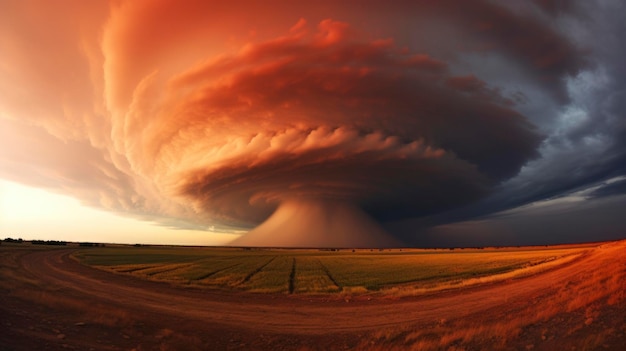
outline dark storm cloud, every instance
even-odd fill
[[[454,223],[431,223],[423,227],[417,240],[420,246],[440,247],[459,246],[484,246],[537,245],[618,240],[623,238],[626,219],[622,214],[626,204],[623,176],[585,187],[551,198],[534,202],[520,207]]]
[[[389,224],[390,229],[416,244],[443,243],[461,245],[477,241],[510,244],[606,240],[624,237],[624,227],[620,212],[624,205],[621,182],[612,183],[589,193],[578,201],[559,204],[559,214],[549,211],[542,215],[543,207],[532,211],[521,211],[507,218],[491,214],[549,199],[569,198],[569,194],[598,185],[626,174],[626,66],[626,47],[621,34],[626,32],[626,25],[622,18],[626,8],[622,2],[569,2],[565,7],[559,2],[542,2],[541,7],[554,19],[555,27],[579,47],[580,62],[585,62],[574,75],[567,74],[562,77],[562,83],[568,99],[556,99],[544,96],[526,87],[522,91],[527,98],[517,108],[532,120],[546,137],[539,149],[540,157],[527,163],[518,175],[494,188],[490,196],[469,206],[428,218]],[[480,76],[489,76],[487,68],[474,67]],[[506,92],[508,83],[500,81],[501,85]],[[515,86],[517,81],[511,81],[510,85]]]
[[[577,8],[577,2],[573,1],[563,0],[534,0],[533,2],[544,11],[554,17],[556,17],[561,14],[574,12]]]
[[[22,2],[6,5],[1,19],[0,124],[20,133],[10,140],[19,147],[0,151],[3,178],[59,189],[95,206],[170,223],[186,222],[220,229],[249,228],[265,218],[284,201],[291,205],[281,214],[298,213],[315,206],[293,204],[294,197],[325,205],[329,202],[355,220],[363,218],[356,207],[383,221],[431,216],[469,205],[471,215],[485,214],[559,194],[625,172],[624,80],[621,3],[502,2],[484,1],[365,1],[358,4],[333,2],[211,3],[203,1],[137,1],[95,8],[68,2],[49,10]],[[310,210],[328,217],[332,211]],[[71,12],[79,5],[80,17]]]
[[[626,57],[626,50],[621,33],[626,32],[626,25],[619,14],[626,9],[624,3],[608,2],[604,4],[582,4],[589,18],[576,22],[579,26],[576,33],[580,33],[579,41],[583,42],[590,52],[588,58],[592,63],[590,68],[567,81],[570,102],[561,106],[560,110],[552,118],[557,122],[546,132],[548,136],[539,150],[543,157],[529,163],[519,176],[504,185],[498,203],[506,197],[511,200],[509,206],[553,196],[609,178],[626,174],[626,69],[623,64]]]
[[[403,14],[407,14],[404,26],[426,34],[410,33],[419,39],[421,45],[425,44],[431,49],[459,58],[468,53],[473,53],[502,57],[508,66],[514,66],[548,92],[550,96],[561,102],[566,102],[568,98],[564,77],[574,76],[588,66],[586,51],[564,33],[563,28],[559,28],[554,19],[560,16],[578,15],[582,12],[577,5],[561,4],[555,1],[537,1],[534,6],[529,3],[482,1],[445,1],[408,1],[385,4],[386,9],[378,8],[380,12],[393,11],[399,14],[398,19],[402,24]],[[444,46],[437,45],[443,36],[446,40]],[[381,4],[372,4],[375,9]]]
[[[184,190],[186,194],[200,202],[205,211],[213,213],[227,222],[238,221],[232,224],[247,225],[257,223],[267,217],[280,202],[298,200],[318,200],[348,202],[358,205],[378,219],[390,219],[429,214],[473,201],[485,194],[491,183],[487,178],[476,171],[470,164],[448,157],[433,157],[427,154],[421,154],[404,159],[395,159],[376,151],[367,151],[334,160],[328,158],[327,149],[310,153],[277,156],[265,164],[252,166],[246,165],[228,167],[207,175],[199,174],[197,182],[187,184]]]
[[[323,21],[314,35],[304,36],[299,33],[247,47],[238,55],[211,62],[176,81],[176,87],[194,86],[195,98],[182,107],[182,114],[192,111],[208,129],[215,119],[237,122],[237,127],[250,130],[262,125],[265,132],[253,134],[244,141],[223,165],[201,168],[181,180],[184,193],[205,211],[230,222],[254,223],[265,217],[276,204],[289,199],[335,199],[358,204],[380,220],[419,216],[448,209],[478,199],[494,183],[517,173],[521,165],[534,155],[540,138],[526,119],[511,108],[512,103],[478,78],[471,76],[450,76],[446,64],[423,54],[411,54],[398,49],[388,40],[365,41],[350,34],[349,26],[341,22]]]
[[[622,179],[624,180],[617,181],[604,186],[594,191],[589,194],[592,198],[597,198],[611,196],[622,195],[626,194],[626,179]]]

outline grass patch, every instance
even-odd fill
[[[343,250],[335,251],[268,249],[250,250],[230,248],[144,247],[111,247],[80,250],[74,256],[85,264],[125,274],[129,274],[148,279],[216,288],[231,288],[259,292],[310,294],[324,294],[345,291],[349,292],[396,291],[398,286],[409,287],[414,293],[435,286],[461,286],[470,281],[475,282],[488,281],[485,277],[507,277],[511,273],[546,264],[582,252],[588,248],[579,246],[575,247],[529,248],[433,250],[404,249],[380,250]]]
[[[326,268],[323,266],[319,257],[311,256],[312,257],[305,256],[303,257],[298,257],[294,280],[294,293],[309,293],[313,294],[320,293],[329,293],[341,291],[341,287],[334,282],[332,277],[327,274]]]

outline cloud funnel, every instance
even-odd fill
[[[267,220],[245,235],[231,243],[230,245],[262,247],[266,246],[283,247],[322,247],[349,248],[360,247],[364,248],[375,247],[393,247],[400,244],[358,207],[346,202],[337,201],[302,199],[283,201],[277,209]]]
[[[164,141],[161,132],[158,136],[161,153],[174,145],[190,152],[177,161],[195,167],[178,175],[181,191],[199,211],[235,226],[246,226],[261,222],[278,208],[266,222],[236,243],[275,246],[323,245],[324,239],[345,246],[375,245],[380,230],[368,231],[356,223],[358,217],[368,223],[362,209],[375,219],[386,220],[425,215],[468,203],[484,195],[493,184],[516,173],[524,162],[533,155],[540,138],[525,118],[510,108],[511,103],[474,76],[450,76],[446,63],[424,54],[413,54],[396,48],[391,40],[364,40],[352,33],[346,23],[324,20],[313,34],[304,30],[302,21],[286,36],[245,47],[236,54],[211,61],[175,79],[172,84],[178,89],[192,92],[171,116],[187,116],[182,129]],[[333,216],[336,225],[329,220],[333,208],[346,216]],[[306,211],[310,209],[313,222],[307,220]],[[357,233],[363,232],[362,243]],[[361,230],[349,230],[350,225]]]

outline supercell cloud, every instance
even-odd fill
[[[266,4],[148,1],[99,3],[63,2],[63,6],[25,2],[4,2],[1,29],[0,133],[6,146],[0,150],[0,177],[71,194],[88,205],[155,221],[174,227],[215,228],[222,231],[255,229],[235,241],[237,245],[276,246],[397,246],[400,241],[377,224],[436,215],[492,197],[506,180],[513,183],[524,165],[541,163],[546,153],[545,140],[554,141],[559,119],[536,111],[555,111],[572,103],[571,80],[593,65],[593,55],[564,30],[584,21],[577,6],[562,8],[549,1],[508,5],[482,1],[467,3],[418,1],[390,5],[373,1],[355,7],[330,2],[313,5],[274,2]],[[522,177],[538,177],[527,169]]]

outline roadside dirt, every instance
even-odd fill
[[[69,257],[74,249],[41,250],[0,247],[0,350],[247,350],[316,350],[428,348],[458,350],[485,349],[538,350],[566,349],[570,350],[593,349],[621,350],[626,343],[626,241],[603,244],[588,250],[581,257],[562,266],[528,277],[414,297],[402,297],[339,294],[320,296],[245,293],[240,291],[207,290],[178,287],[98,270],[80,264]],[[499,321],[510,320],[516,314],[520,316],[512,332],[504,325],[502,331],[495,330]],[[597,296],[587,293],[587,283],[597,281]],[[586,293],[589,298],[576,304],[574,298],[580,293]],[[467,335],[457,335],[459,330],[468,330]]]

